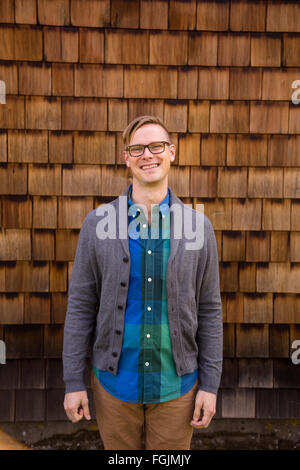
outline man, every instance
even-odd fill
[[[115,200],[88,213],[81,228],[70,283],[64,337],[63,360],[66,389],[64,407],[70,420],[75,423],[83,417],[90,419],[87,395],[83,375],[88,347],[92,342],[92,385],[99,430],[105,449],[142,449],[143,440],[146,449],[189,449],[194,428],[206,428],[216,411],[216,398],[222,370],[222,312],[220,295],[217,246],[212,225],[205,215],[183,204],[168,185],[168,175],[171,163],[175,160],[176,149],[163,122],[154,116],[141,116],[132,121],[123,132],[125,162],[132,174],[132,184]],[[188,243],[191,237],[186,233],[188,225],[189,220],[192,227],[198,227],[196,234],[202,241],[198,247]]]

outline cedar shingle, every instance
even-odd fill
[[[45,390],[16,390],[16,421],[44,421],[45,417]],[[34,406],[31,405],[34,403]]]
[[[203,101],[189,100],[189,119],[188,126],[189,132],[209,132],[209,115],[210,107],[208,101]]]
[[[219,197],[232,197],[243,198],[247,196],[247,169],[238,167],[234,168],[226,167],[218,167],[218,191],[217,193]]]
[[[182,32],[163,31],[161,32],[150,32],[149,44],[149,63],[157,65],[183,65],[187,64],[188,37],[186,32]]]
[[[72,133],[64,131],[53,131],[49,133],[49,163],[72,163],[73,155]]]
[[[289,261],[289,232],[285,231],[273,231],[275,232],[271,232],[271,240],[270,257],[270,261],[280,262],[284,262]]]
[[[284,34],[283,37],[283,54],[282,65],[285,66],[295,66],[295,67],[299,66],[300,46],[299,36],[298,35],[288,34]]]
[[[221,31],[228,29],[229,9],[229,1],[213,1],[210,0],[206,1],[197,2],[197,22],[196,29],[201,30]]]
[[[23,261],[19,260],[7,265],[5,271],[5,288],[7,292],[47,292],[49,288],[49,276],[47,263],[43,261]]]
[[[218,36],[216,33],[208,32],[198,33],[200,32],[193,32],[189,34],[188,49],[188,65],[217,66],[217,52]]]
[[[5,105],[0,104],[0,128],[5,129],[9,128],[16,129],[23,129],[25,125],[24,106],[24,96],[6,96],[6,101]]]
[[[110,166],[102,166],[102,181],[101,188],[99,192],[103,196],[117,196],[125,190],[129,183],[129,169],[126,167],[119,167],[115,168]]]
[[[5,131],[1,130],[0,131],[0,162],[4,163],[7,162],[7,134]]]
[[[236,67],[238,68],[230,68],[230,99],[235,100],[248,100],[259,99],[261,98],[262,78],[262,71],[259,69],[248,68],[244,67],[242,68]]]
[[[240,198],[238,199],[233,199],[232,204],[232,230],[260,230],[261,228],[262,200],[258,198],[244,199]]]
[[[266,232],[261,231],[257,232],[253,231],[247,232],[246,243],[246,260],[251,262],[256,261],[269,261],[270,241],[270,234]]]
[[[55,325],[51,324],[45,326],[44,333],[44,354],[46,358],[60,358],[62,349],[63,341],[63,335],[64,325]]]
[[[48,135],[47,131],[15,131],[11,130],[13,131],[8,131],[8,162],[25,162],[48,163]]]
[[[19,93],[23,95],[51,95],[51,68],[49,64],[34,62],[32,64],[24,63],[19,63]]]
[[[223,353],[224,357],[234,357],[235,355],[235,343],[236,345],[235,336],[235,328],[236,328],[235,324],[230,324],[224,323],[223,327],[224,335],[223,333],[224,339]]]
[[[38,0],[37,6],[38,8],[38,16],[39,24],[48,25],[66,25],[70,23],[69,0],[53,0],[50,2],[46,0]]]
[[[244,0],[234,0],[231,2],[230,19],[230,29],[233,31],[264,31],[265,29],[266,5],[264,0],[260,1],[251,2]]]
[[[200,144],[201,138],[200,134],[191,134],[188,133],[184,134],[179,134],[179,145],[178,149],[179,155],[179,165],[193,165],[200,166]]]
[[[248,181],[248,195],[250,198],[254,197],[271,198],[282,198],[283,194],[283,168],[272,168],[268,169],[264,168],[249,168]]]
[[[297,2],[279,3],[268,3],[267,8],[267,16],[266,31],[277,31],[296,32],[300,32],[300,26],[298,21],[300,13],[300,6]]]
[[[31,258],[31,247],[30,230],[24,229],[17,229],[14,228],[10,229],[5,229],[0,231],[0,260],[30,260]]]
[[[210,132],[225,133],[247,133],[249,130],[249,103],[241,101],[237,101],[235,102],[211,102],[210,125]]]
[[[198,98],[201,99],[224,100],[229,98],[229,69],[220,67],[216,68],[209,67],[207,68],[199,68],[198,94]]]
[[[290,230],[290,200],[286,199],[282,200],[270,199],[264,199],[263,202],[262,227],[263,230],[280,230],[278,231],[286,230]]]
[[[264,324],[273,322],[273,296],[271,293],[263,294],[252,293],[248,293],[244,295],[244,316],[243,321],[247,323],[264,323]]]
[[[1,294],[0,297],[1,302],[0,303],[0,323],[8,325],[13,324],[20,324],[24,323],[24,295],[22,294],[12,293],[14,294]]]
[[[274,135],[269,137],[268,152],[268,166],[282,166],[280,167],[289,166],[300,166],[300,136],[292,135]]]
[[[26,115],[26,125],[27,129],[61,129],[61,103],[60,98],[53,97],[31,96],[27,96],[25,101]]]
[[[129,30],[110,29],[105,31],[105,63],[122,64],[148,64],[149,46],[149,38],[148,32],[137,30],[133,31]],[[151,61],[151,52],[150,54],[150,63]],[[167,64],[172,63],[167,61]]]
[[[239,359],[238,365],[239,379],[238,385],[242,388],[273,388],[273,361],[269,359],[255,359],[250,358],[246,359]]]
[[[253,35],[251,38],[251,65],[255,67],[280,67],[281,63],[281,37],[278,35]]]
[[[43,59],[42,40],[42,30],[40,27],[26,26],[17,27],[14,31],[14,45],[15,57],[12,58],[12,60],[19,60],[40,61]]]
[[[101,172],[102,168],[98,165],[93,165],[76,165],[72,168],[67,167],[63,167],[62,171],[63,177],[63,195],[70,196],[78,196],[99,195],[101,190]]]
[[[13,390],[1,390],[0,393],[0,418],[1,422],[13,422],[15,418],[15,391]]]
[[[250,65],[250,35],[247,33],[220,33],[219,39],[218,52],[218,58],[217,62],[219,66],[237,66],[246,67]]]
[[[19,163],[10,163],[6,164],[0,164],[0,179],[1,195],[16,195],[27,194],[27,169],[25,164]]]
[[[226,294],[226,321],[230,323],[239,323],[243,321],[243,294],[242,294],[238,292],[234,293]]]
[[[238,385],[238,363],[237,359],[224,358],[223,363],[223,369],[221,379],[220,389],[223,388],[228,388],[237,387]]]
[[[53,63],[52,66],[52,95],[57,96],[74,96],[74,75],[73,64],[69,64]]]
[[[128,122],[129,122],[138,116],[146,114],[151,115],[155,115],[163,120],[164,110],[164,100],[138,99],[130,99],[128,105]]]
[[[287,294],[274,294],[274,323],[289,324],[300,323],[300,294]],[[286,336],[289,337],[289,335]]]
[[[139,28],[139,0],[128,0],[125,2],[122,0],[115,0],[111,4],[111,27],[128,28]]]
[[[196,99],[197,97],[198,70],[194,67],[188,66],[178,67],[178,99]]]
[[[96,29],[80,28],[79,33],[79,57],[81,63],[88,62],[96,63],[100,62],[104,62],[104,31]]]
[[[120,66],[113,66],[93,64],[81,64],[75,67],[75,87],[74,92],[75,96],[98,97],[123,97],[123,68]]]
[[[116,151],[115,146],[115,135],[112,133],[96,132],[98,133],[77,133],[74,134],[74,163],[90,164],[97,164],[101,163],[108,164],[115,164],[115,155]]]
[[[59,165],[29,164],[28,169],[28,194],[51,196],[52,195],[61,195],[61,166]]]
[[[44,27],[44,56],[46,61],[51,62],[78,62],[78,28],[74,28]]]
[[[281,69],[277,70],[271,69],[267,69],[263,71],[262,100],[283,100],[290,101],[292,96],[293,91],[292,86],[292,82],[299,78],[299,69]]]
[[[14,0],[2,0],[0,4],[0,13],[1,23],[13,23],[14,21]]]
[[[65,196],[58,199],[58,228],[65,229],[65,228],[72,229],[80,229],[82,225],[84,219],[88,212],[90,212],[93,208],[93,197],[69,197]]]
[[[67,286],[67,264],[63,262],[53,261],[51,262],[50,263],[50,291],[53,292],[66,292]]]
[[[20,361],[16,360],[7,360],[5,366],[0,368],[0,390],[12,390],[16,389],[20,387]]]
[[[57,228],[57,198],[54,196],[33,196],[33,227],[38,228]]]
[[[280,102],[276,103],[272,102],[251,102],[250,107],[250,132],[259,133],[288,133],[288,118],[289,104],[285,102]]]
[[[109,26],[110,20],[110,0],[103,0],[100,2],[97,0],[85,0],[84,4],[81,0],[71,0],[70,6],[71,10],[71,24],[76,26],[99,27]]]
[[[184,0],[170,0],[169,7],[169,28],[172,29],[191,29],[191,30],[195,29],[196,17],[196,0],[190,0],[188,3]]]
[[[267,151],[268,147],[267,136],[255,135],[229,135],[227,141],[227,166],[267,166]]]
[[[68,296],[67,292],[55,292],[51,293],[51,323],[60,323],[64,324],[65,320],[65,317],[67,309]]]
[[[127,114],[128,106],[128,101],[124,99],[110,99],[108,102],[108,131],[118,131],[123,132],[123,131],[127,125],[128,121],[128,112]]]
[[[16,23],[31,24],[36,24],[37,20],[36,0],[15,0],[15,19]]]
[[[288,419],[299,415],[298,410],[298,400],[297,391],[288,389],[284,390],[270,390],[258,389],[256,395],[256,418],[260,419],[263,418],[267,419],[274,418]],[[274,365],[274,371],[275,369],[275,363]]]
[[[300,200],[296,199],[295,200],[291,200],[291,230],[300,230]]]
[[[269,357],[269,328],[267,324],[247,324],[237,324],[236,336],[237,344],[236,342],[237,351],[236,353],[237,357],[253,357],[257,358],[264,357]]]
[[[7,359],[15,359],[38,358],[43,356],[43,327],[40,325],[16,325],[12,326],[7,326],[5,329],[5,336]],[[32,407],[32,400],[31,402],[31,409]]]
[[[295,372],[295,364],[288,358],[280,358],[274,360],[274,387],[283,388],[296,388],[296,389],[300,388],[300,375]],[[299,330],[298,333],[299,335]]]
[[[290,261],[293,262],[299,262],[300,260],[300,232],[290,232]]]
[[[32,202],[29,197],[16,196],[12,196],[1,199],[3,200],[2,227],[9,228],[31,228],[32,224]]]
[[[55,235],[55,259],[58,261],[71,261],[74,259],[78,240],[78,234],[76,230],[68,229],[57,229]]]
[[[44,324],[50,322],[50,294],[37,294],[25,293],[24,312],[24,323],[29,324],[37,324],[39,323]]]
[[[66,130],[76,130],[99,131],[107,129],[107,103],[105,99],[93,98],[62,98],[62,128]]]
[[[235,389],[222,389],[222,418],[255,418],[255,390],[251,389]]]
[[[284,171],[284,197],[287,198],[300,198],[300,168],[285,168]]]
[[[192,166],[191,171],[191,186],[190,190],[191,192],[191,196],[197,197],[212,198],[216,197],[217,175],[217,169],[214,167],[198,167]]]
[[[188,109],[187,102],[181,102],[169,100],[165,100],[164,109],[164,122],[169,132],[187,132],[187,123]],[[191,113],[191,107],[189,101],[189,116]]]
[[[288,132],[291,133],[300,133],[300,108],[299,104],[297,105],[290,102],[289,105],[289,121]],[[298,93],[298,97],[299,99],[299,95]]]
[[[18,94],[18,68],[16,63],[2,62],[4,63],[0,63],[0,76],[1,80],[5,82],[6,91],[6,95],[14,94]]]
[[[239,283],[240,291],[243,292],[255,292],[256,290],[256,263],[250,263],[242,262],[244,263],[239,263]]]
[[[238,290],[238,263],[236,262],[220,262],[220,288],[221,292],[237,292]]]
[[[245,261],[245,242],[246,238],[245,236],[245,232],[233,231],[223,231],[223,252],[222,261]]]
[[[141,0],[140,5],[140,28],[145,29],[168,29],[168,0]]]
[[[204,205],[204,214],[208,217],[214,228],[214,230],[231,230],[231,221],[232,203],[232,199],[228,199],[224,198],[220,199],[214,198],[216,199],[212,199],[200,200]]]
[[[63,406],[60,405],[64,402],[65,388],[63,383],[60,389],[54,388],[56,389],[51,389],[46,391],[46,421],[58,421],[63,422],[68,420],[66,413]],[[89,409],[91,405],[89,402]],[[91,409],[90,412],[91,414]]]
[[[124,73],[124,97],[129,98],[156,98],[177,99],[177,69],[162,66],[152,67],[148,68],[144,66],[125,66]]]
[[[219,166],[225,165],[226,145],[226,135],[219,134],[201,134],[201,165],[205,165],[212,166],[214,165]]]
[[[296,263],[295,264],[285,263],[279,263],[274,262],[266,264],[268,266],[257,266],[257,292],[268,292],[291,293],[299,293],[299,285],[300,265]]]
[[[44,389],[45,385],[45,365],[43,359],[25,359],[20,361],[21,369],[21,378],[20,389]]]
[[[274,324],[270,326],[270,356],[273,357],[288,357],[289,355],[290,340],[289,335],[289,329],[288,325],[282,325]],[[275,313],[274,311],[274,322],[276,322]],[[274,294],[275,300],[278,294]]]
[[[170,171],[168,178],[168,184],[179,197],[186,197],[190,195],[190,168],[187,166],[179,167],[171,166]]]
[[[53,230],[37,229],[32,231],[32,259],[37,260],[53,260],[55,256],[54,245],[55,239]]]

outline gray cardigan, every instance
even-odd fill
[[[80,232],[68,290],[68,302],[64,330],[63,355],[63,376],[66,387],[66,393],[85,390],[83,375],[86,365],[86,358],[91,344],[92,350],[92,364],[96,367],[116,375],[122,346],[123,331],[130,270],[130,258],[128,236],[124,236],[124,227],[121,227],[121,218],[127,222],[127,202],[129,186],[123,194],[109,203],[92,210],[85,217]],[[185,216],[191,217],[193,229],[201,216],[199,212],[182,203],[169,186],[170,194],[170,206],[175,206],[182,210],[182,218],[171,211],[170,252],[167,269],[167,307],[174,362],[178,377],[198,369],[199,389],[216,394],[219,387],[222,369],[223,343],[222,310],[219,282],[219,271],[217,247],[213,228],[208,218],[203,213],[201,220],[204,231],[203,246],[197,249],[187,249],[188,236],[183,223]],[[104,220],[108,213],[112,215],[116,214],[116,224],[111,227],[116,231],[116,237],[99,239],[99,222]],[[178,227],[182,228],[181,232],[182,236],[178,236]],[[109,211],[104,215],[103,208]]]

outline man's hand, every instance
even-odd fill
[[[197,393],[195,400],[195,406],[194,410],[193,419],[190,423],[191,426],[197,429],[202,428],[207,428],[209,425],[211,420],[216,412],[216,394],[211,393],[200,390]],[[203,410],[203,415],[201,419],[200,418],[201,414],[201,410]]]
[[[81,420],[84,415],[87,420],[90,420],[91,418],[88,405],[88,399],[86,391],[81,391],[77,392],[65,393],[64,408],[69,419],[74,423],[75,423]]]

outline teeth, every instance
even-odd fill
[[[158,164],[153,164],[149,165],[145,165],[142,167],[143,169],[146,168],[152,168],[158,166]]]

